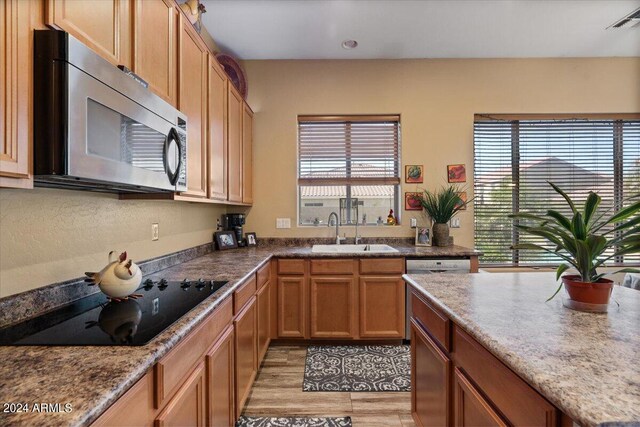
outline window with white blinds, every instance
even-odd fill
[[[400,183],[400,124],[399,115],[385,116],[298,116],[298,175],[299,197],[299,224],[304,225],[319,225],[325,223],[331,211],[339,214],[341,224],[377,224],[379,216],[385,221],[390,208],[398,214],[398,187]]]
[[[601,212],[610,209],[615,212],[628,204],[628,196],[640,193],[640,120],[574,119],[542,119],[538,120],[518,119],[501,119],[477,116],[474,126],[474,196],[475,246],[485,254],[481,260],[486,264],[526,265],[537,264],[557,264],[560,260],[551,253],[525,250],[510,250],[511,245],[519,243],[543,243],[543,239],[518,232],[508,214],[523,211],[543,214],[549,209],[557,210],[566,215],[570,213],[565,201],[546,182],[552,182],[564,190],[575,200],[583,202],[591,190],[602,196]],[[632,255],[615,261],[619,263],[640,262],[640,256]]]

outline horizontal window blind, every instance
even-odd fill
[[[318,119],[300,116],[298,122],[298,185],[391,185],[400,183],[399,164],[400,155],[399,142],[399,116],[382,116],[377,120],[375,115],[359,118],[355,116],[345,117],[344,121],[336,117]]]
[[[521,243],[544,244],[544,240],[518,231],[507,215],[519,211],[526,211],[541,214],[552,208],[570,217],[570,211],[563,198],[550,187],[547,181],[553,182],[565,191],[575,200],[582,204],[591,190],[603,197],[600,211],[619,209],[625,196],[629,196],[639,181],[640,142],[638,136],[640,121],[604,120],[581,120],[490,120],[476,121],[474,128],[474,196],[475,243],[478,249],[484,252],[483,263],[502,264],[557,264],[560,259],[552,254],[535,251],[509,249],[512,244]],[[630,262],[634,257],[628,258],[621,261]]]
[[[640,121],[627,121],[622,123],[622,140],[621,144],[622,148],[622,181],[623,197],[627,198],[632,195],[636,195],[640,194]],[[633,254],[624,256],[624,262],[640,263],[640,254]],[[634,200],[623,200],[623,207],[629,205]]]

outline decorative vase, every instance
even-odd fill
[[[604,305],[608,304],[613,288],[613,281],[611,280],[602,278],[597,282],[590,283],[581,281],[580,275],[566,275],[562,277],[562,281],[567,292],[571,300],[582,303],[591,304],[597,304]]]
[[[449,237],[449,228],[448,224],[444,223],[435,223],[432,228],[433,234],[433,244],[440,247],[449,246],[451,243]]]

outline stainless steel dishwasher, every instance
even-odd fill
[[[410,275],[415,274],[453,273],[470,273],[470,259],[466,258],[444,258],[440,259],[428,258],[414,258],[406,260],[406,273]],[[406,315],[405,330],[405,339],[410,340],[411,335],[410,320],[412,313],[409,288],[406,284],[406,302],[405,311]]]

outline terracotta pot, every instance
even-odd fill
[[[562,277],[562,281],[571,299],[574,301],[591,304],[608,304],[613,288],[613,281],[611,280],[602,278],[597,282],[592,283],[582,282],[580,275],[566,275]]]
[[[451,242],[449,238],[449,228],[448,224],[444,223],[435,223],[432,228],[433,234],[433,244],[436,246],[450,246]]]

